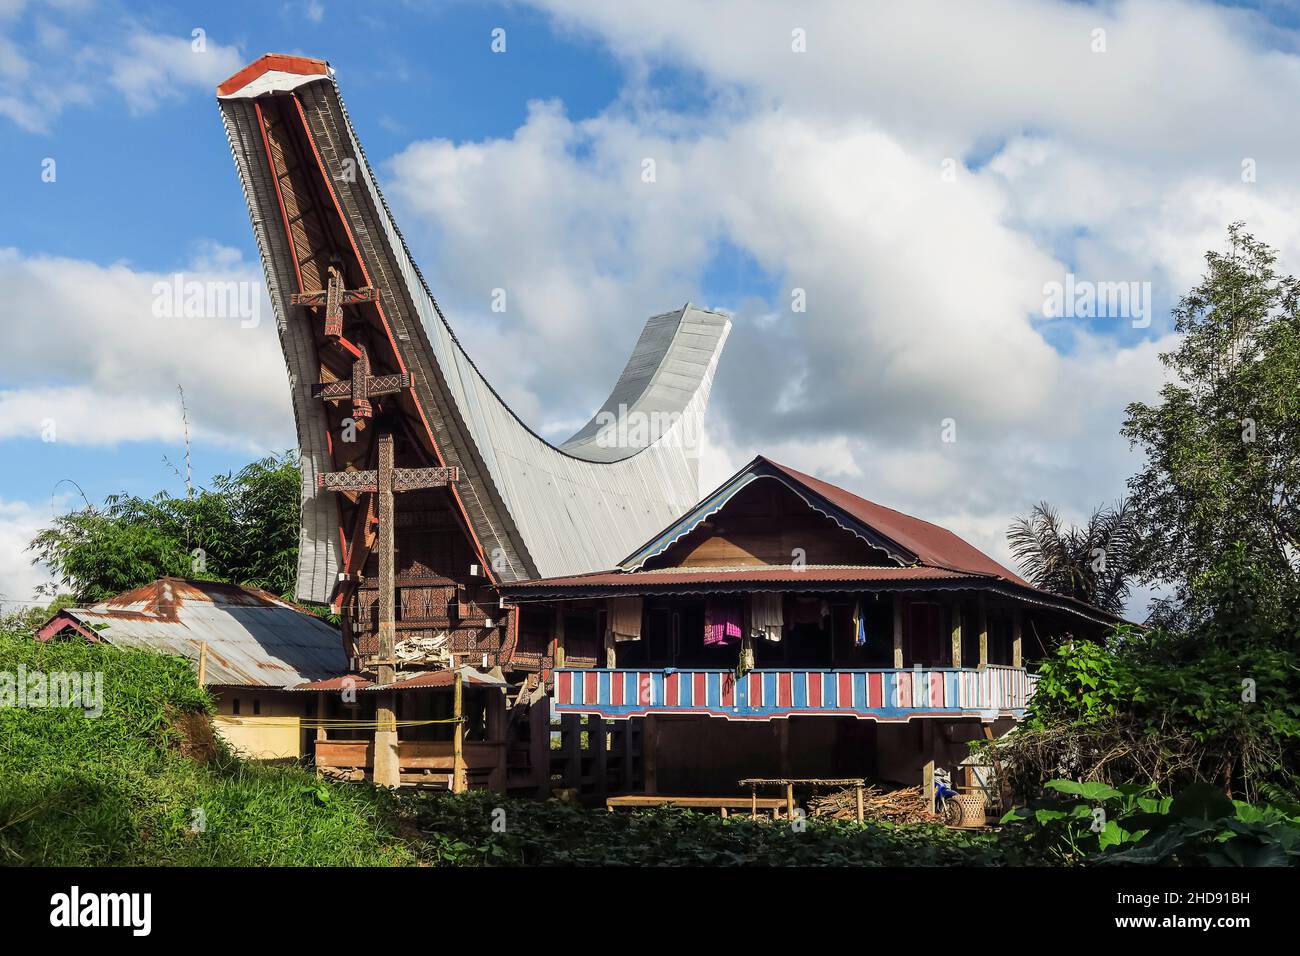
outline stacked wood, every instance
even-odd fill
[[[882,820],[897,824],[938,822],[938,816],[929,812],[926,802],[922,797],[922,788],[918,786],[889,790],[870,784],[863,791],[864,815],[867,820]],[[808,809],[812,816],[843,820],[856,820],[856,797],[852,787],[828,793],[814,796],[808,800]]]

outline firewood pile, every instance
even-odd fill
[[[938,816],[930,813],[919,786],[889,790],[885,790],[878,786],[872,785],[865,787],[863,793],[865,819],[885,820],[892,823],[914,823],[937,822]],[[856,820],[856,801],[854,789],[849,788],[812,797],[807,803],[811,816],[845,820]]]

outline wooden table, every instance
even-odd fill
[[[739,796],[678,796],[654,794],[628,794],[608,798],[605,803],[609,811],[621,808],[640,808],[670,805],[685,808],[715,809],[720,811],[722,817],[726,818],[731,810],[749,809],[752,815],[756,818],[759,810],[771,811],[775,820],[783,804],[782,800],[775,798],[756,799]]]
[[[788,818],[793,819],[794,809],[794,789],[795,785],[817,787],[854,787],[855,791],[857,823],[864,823],[864,778],[747,778],[739,781],[740,786],[749,786],[751,793],[751,807],[757,807],[757,789],[762,786],[780,786],[785,788],[785,798]]]

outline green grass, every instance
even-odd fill
[[[378,790],[321,783],[308,770],[243,762],[206,738],[211,701],[196,685],[192,671],[181,659],[73,642],[42,645],[19,635],[0,633],[0,671],[16,672],[21,663],[30,671],[104,672],[104,713],[95,719],[64,709],[0,708],[0,865],[371,865],[415,862],[405,842],[396,836],[392,797]],[[181,751],[198,746],[209,758],[200,762]],[[200,810],[205,829],[194,832]]]

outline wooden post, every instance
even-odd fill
[[[751,784],[751,819],[756,819],[758,810],[757,801],[757,787],[755,784]]]
[[[544,696],[528,706],[530,760],[537,797],[544,799],[550,795],[551,728],[550,699]]]
[[[933,759],[927,761],[923,768],[923,774],[922,787],[928,810],[932,815],[935,811],[935,799],[934,776],[935,765]]]
[[[506,695],[504,691],[489,688],[487,692],[486,709],[486,734],[489,741],[501,744],[498,748],[499,757],[496,767],[489,773],[488,786],[492,792],[505,792],[507,785],[507,764],[509,748],[507,732]]]
[[[986,602],[983,594],[981,594],[978,602],[979,624],[979,668],[986,668],[989,662],[989,650],[988,617]]]
[[[1020,607],[1015,607],[1012,612],[1012,666],[1019,668],[1023,666],[1022,647],[1022,613]]]
[[[324,723],[327,713],[326,693],[316,693],[316,709],[317,727],[315,733],[315,739],[318,741],[328,741],[328,734]]]
[[[960,601],[955,601],[951,608],[951,619],[950,646],[951,666],[959,669],[962,665],[962,609]]]
[[[643,732],[642,749],[644,790],[648,794],[656,794],[658,790],[658,769],[657,765],[658,747],[658,727],[656,717],[648,714],[643,720]]]
[[[555,616],[553,629],[555,644],[554,658],[556,667],[565,667],[564,663],[566,651],[565,644],[565,619],[563,607],[557,607],[554,612]]]
[[[613,669],[617,668],[616,644],[612,630],[607,627],[604,636],[605,664],[606,668]]]
[[[794,820],[794,815],[795,804],[794,797],[794,787],[792,783],[787,782],[785,786],[786,794],[786,811],[788,820]]]
[[[576,714],[566,714],[561,717],[561,751],[565,758],[564,769],[564,786],[576,791],[580,790],[582,757],[581,737],[583,716]]]
[[[453,675],[453,717],[455,721],[453,728],[453,758],[452,793],[463,793],[467,788],[466,772],[463,751],[465,720],[464,716],[463,677],[459,669]]]
[[[893,641],[894,667],[900,669],[904,667],[903,632],[903,614],[902,595],[896,592],[893,596]]]
[[[377,486],[379,521],[378,535],[379,565],[379,609],[377,682],[382,686],[395,682],[394,654],[395,638],[395,561],[393,481],[394,455],[392,433],[378,435],[378,463]],[[394,696],[392,692],[382,692],[378,695],[374,744],[373,781],[376,786],[395,788],[400,785],[399,745],[396,724]]]
[[[855,786],[856,816],[857,822],[860,825],[864,823],[864,786],[862,782],[858,782]]]
[[[594,756],[592,761],[595,787],[595,794],[601,799],[605,798],[608,788],[608,759],[606,735],[606,731],[603,718],[598,715],[590,715],[588,719],[588,733],[589,745]]]

